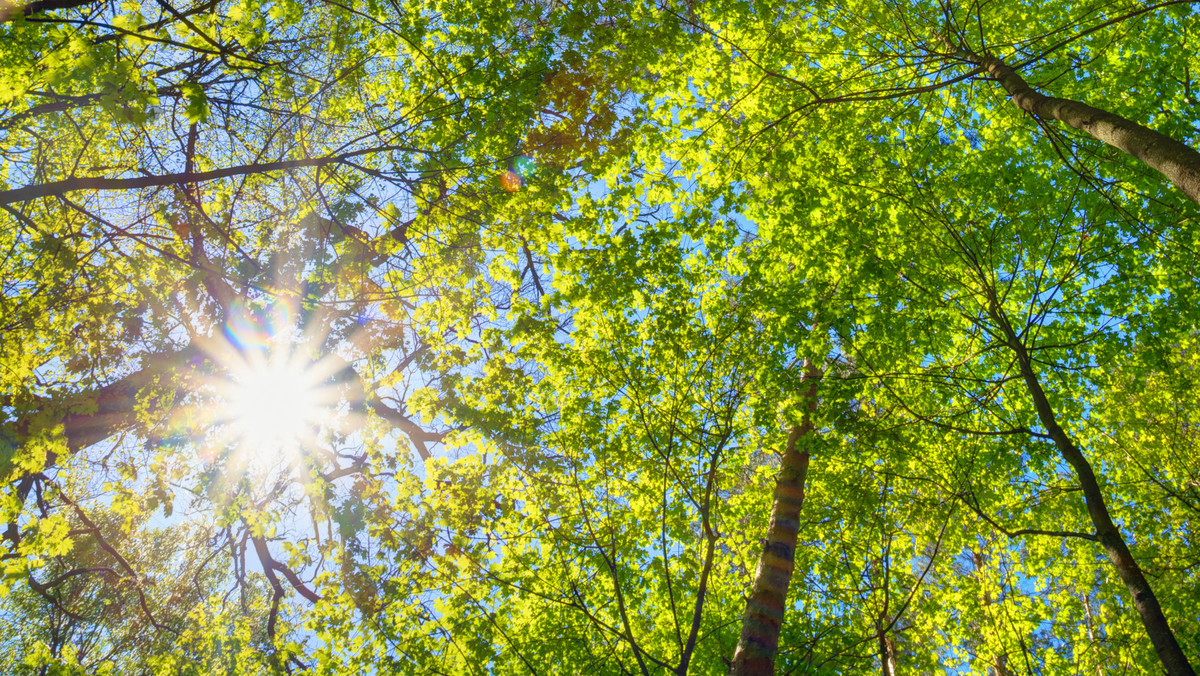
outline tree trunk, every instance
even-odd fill
[[[877,638],[879,646],[881,669],[882,676],[896,676],[896,649],[894,641],[888,633],[885,621],[885,617],[881,616],[877,622]]]
[[[1094,619],[1089,598],[1087,592],[1085,591],[1082,598],[1085,614],[1087,621],[1088,636],[1093,648],[1098,644],[1094,630]],[[1105,676],[1101,663],[1096,664],[1098,676]]]
[[[989,291],[990,314],[1001,330],[1009,347],[1016,355],[1021,373],[1034,404],[1040,421],[1066,461],[1073,467],[1080,483],[1089,515],[1095,528],[1095,534],[1128,590],[1154,647],[1168,674],[1172,676],[1194,675],[1194,671],[1179,644],[1148,581],[1130,551],[1120,531],[1112,520],[1102,492],[1090,463],[1057,422],[1053,411],[1034,371],[1029,353],[1000,308],[994,292]]]
[[[811,417],[816,408],[817,375],[806,361],[804,380],[811,382],[804,396],[806,400],[804,419],[801,424],[792,427],[783,456],[774,491],[770,521],[763,552],[758,563],[751,593],[747,599],[741,633],[730,669],[730,676],[768,675],[773,673],[780,632],[785,613],[787,592],[793,572],[800,513],[802,507],[809,456],[808,451],[797,451],[797,443],[815,431]]]
[[[24,445],[26,437],[40,426],[62,425],[67,450],[71,453],[106,439],[116,432],[133,424],[137,420],[139,409],[139,397],[144,389],[158,383],[167,387],[171,381],[159,381],[164,378],[182,377],[189,380],[208,364],[205,353],[193,344],[175,352],[152,353],[142,357],[140,369],[118,380],[91,391],[68,395],[58,399],[50,397],[38,398],[40,409],[19,416],[16,422],[17,442]],[[187,389],[177,388],[173,395],[180,396],[186,393]],[[45,467],[53,466],[55,458],[48,458]],[[144,408],[149,402],[141,402]]]
[[[1163,134],[1120,116],[1076,101],[1046,96],[1035,90],[1009,66],[993,56],[981,55],[964,48],[953,49],[957,55],[982,68],[1002,85],[1016,107],[1042,119],[1060,121],[1134,157],[1162,174],[1194,201],[1200,204],[1200,152]]]
[[[986,613],[986,608],[994,603],[989,591],[986,586],[986,578],[984,574],[984,568],[986,561],[982,548],[978,550],[970,550],[975,577],[980,581],[982,596],[982,604]],[[993,656],[991,666],[986,670],[990,676],[1010,676],[1007,667],[1007,653],[999,653]],[[982,627],[976,629],[981,631]]]

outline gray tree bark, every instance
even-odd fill
[[[816,432],[811,418],[817,404],[816,392],[818,375],[806,360],[804,378],[809,384],[804,396],[806,400],[804,420],[791,428],[777,478],[767,536],[762,554],[757,566],[752,591],[747,599],[740,636],[731,665],[730,676],[759,676],[773,674],[779,636],[786,609],[786,598],[793,571],[800,512],[803,504],[809,452],[797,449],[798,442]]]
[[[1003,87],[1016,107],[1044,120],[1055,120],[1081,131],[1106,144],[1127,153],[1163,175],[1195,202],[1200,203],[1200,152],[1168,136],[1123,117],[1077,101],[1047,96],[1034,89],[1012,68],[994,56],[981,55],[962,47],[953,48],[955,55],[983,69]]]

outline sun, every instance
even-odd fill
[[[338,422],[338,390],[331,377],[336,371],[337,361],[314,353],[317,341],[301,332],[293,320],[295,314],[285,303],[265,301],[254,302],[240,301],[231,308],[223,330],[224,340],[210,341],[207,346],[213,361],[221,367],[209,382],[216,397],[209,417],[215,425],[214,450],[222,448],[231,471],[273,471],[282,465],[293,467],[320,442],[323,434]]]
[[[314,428],[321,423],[321,407],[316,383],[304,367],[289,360],[273,360],[256,363],[250,362],[231,374],[225,404],[225,419],[233,436],[246,450],[256,454],[282,455],[292,452],[314,434]]]

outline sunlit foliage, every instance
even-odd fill
[[[0,0],[0,672],[21,674],[444,673],[1188,673],[1200,656],[1196,449],[1197,237],[1200,132],[1194,2],[1067,2],[472,2]]]

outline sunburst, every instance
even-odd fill
[[[222,376],[211,383],[217,397],[217,405],[212,417],[220,424],[222,445],[237,456],[233,463],[247,468],[272,466],[281,462],[290,466],[304,448],[316,442],[321,430],[331,424],[337,404],[336,392],[329,382],[331,366],[306,354],[306,341],[297,336],[287,307],[278,303],[253,310],[243,305],[233,309],[225,328],[225,339],[212,356],[221,367]]]

